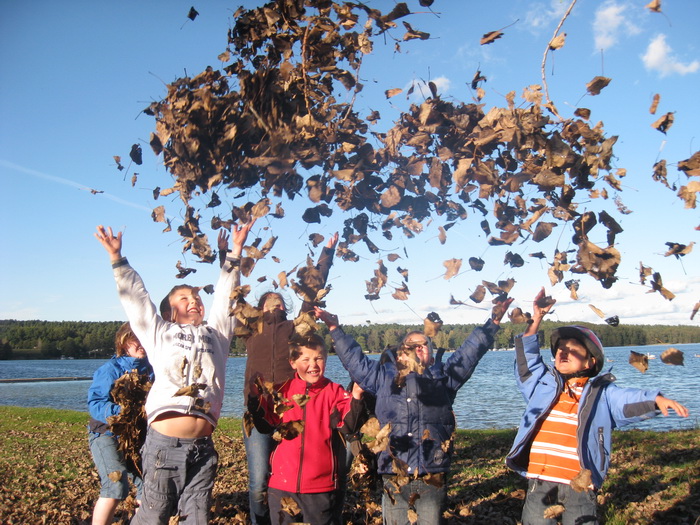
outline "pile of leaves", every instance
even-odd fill
[[[99,494],[99,480],[88,448],[86,428],[88,416],[83,413],[46,409],[34,409],[0,406],[0,478],[5,481],[0,488],[0,514],[3,523],[13,524],[44,523],[72,525],[88,525],[91,520],[92,508]],[[699,430],[669,432],[629,431],[616,433],[610,473],[599,495],[599,516],[602,522],[651,524],[656,523],[693,524],[700,515],[700,494],[696,481],[700,476],[700,449],[696,446]],[[448,523],[476,524],[481,523],[515,523],[519,520],[526,487],[524,480],[506,469],[503,459],[513,441],[515,431],[460,431],[455,436],[452,474],[448,481]],[[240,421],[222,418],[214,437],[220,460],[214,491],[211,524],[246,524],[248,516],[247,468]],[[347,491],[343,523],[381,524],[381,491],[365,484],[364,492],[350,486]],[[116,523],[126,524],[134,513],[133,495],[117,509]]]
[[[551,285],[561,282],[567,274],[588,274],[607,288],[616,283],[620,257],[615,238],[623,230],[613,215],[630,213],[619,198],[626,171],[612,166],[615,136],[607,137],[601,122],[589,124],[590,110],[578,107],[570,118],[562,118],[542,85],[525,86],[518,100],[515,90],[505,96],[505,106],[486,109],[482,103],[484,76],[477,70],[471,85],[476,101],[466,103],[443,100],[434,83],[428,83],[430,95],[420,104],[412,104],[392,125],[380,130],[381,116],[376,110],[362,117],[353,106],[363,89],[360,72],[364,59],[374,51],[376,39],[393,41],[395,53],[431,37],[406,21],[413,14],[408,4],[399,1],[388,14],[361,3],[338,3],[327,0],[277,0],[253,9],[236,11],[228,36],[228,48],[218,56],[222,66],[171,82],[166,96],[144,110],[157,123],[149,143],[173,178],[173,187],[154,190],[154,197],[178,194],[184,204],[184,224],[177,229],[187,249],[205,262],[216,258],[202,224],[204,210],[193,206],[205,196],[211,230],[228,227],[231,221],[265,217],[269,220],[284,218],[283,199],[307,199],[300,224],[318,224],[338,211],[346,216],[337,254],[347,261],[358,261],[358,246],[378,255],[377,235],[391,240],[396,233],[413,238],[435,221],[443,244],[449,229],[472,213],[480,220],[490,246],[510,246],[523,240],[543,241],[559,226],[571,231],[572,250],[530,254],[548,260]],[[380,259],[374,277],[367,280],[367,300],[375,300],[387,282],[387,267]],[[700,176],[700,151],[677,165],[688,177]],[[692,182],[678,191],[688,207],[694,207],[699,182]],[[597,76],[585,88],[590,96],[598,95],[611,79]],[[408,299],[407,270],[396,268],[405,280],[392,295],[399,300]],[[509,251],[503,264],[515,269],[525,264],[521,256]],[[673,124],[673,114],[667,114],[654,125],[664,134]],[[603,227],[607,245],[591,242],[591,230]],[[654,169],[654,178],[667,185],[665,160]],[[600,200],[600,212],[582,210],[581,201]],[[484,34],[481,45],[490,44],[503,35],[499,30]],[[157,206],[152,217],[167,223],[164,206]],[[548,45],[551,52],[565,44],[561,34]],[[140,145],[133,145],[131,159],[141,163]],[[386,97],[394,96],[403,90],[388,87]],[[392,263],[400,256],[390,253],[387,259]],[[485,261],[472,256],[479,269]],[[421,9],[434,3],[420,0]]]

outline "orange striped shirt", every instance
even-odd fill
[[[578,474],[581,469],[578,451],[577,429],[578,425],[578,409],[580,397],[588,378],[576,378],[570,380],[565,386],[557,401],[535,435],[530,452],[527,477],[568,484]]]

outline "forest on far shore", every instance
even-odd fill
[[[114,351],[114,336],[122,321],[99,322],[67,321],[58,322],[31,320],[27,321],[13,320],[0,320],[0,359],[54,359],[63,357],[82,358],[103,358],[111,356]],[[577,323],[595,330],[605,346],[639,346],[657,344],[675,344],[700,343],[700,327],[684,325],[620,325],[616,327],[606,324]],[[420,325],[395,324],[368,324],[343,327],[345,332],[353,336],[366,352],[378,352],[389,346],[395,346],[408,331],[423,329]],[[445,324],[434,339],[435,347],[455,350],[477,325],[471,324]],[[498,349],[512,347],[514,337],[524,331],[525,325],[505,322],[497,335],[494,347]],[[231,347],[231,355],[245,355],[245,339],[234,338]],[[547,337],[554,328],[572,323],[545,321],[542,325],[542,335]],[[320,325],[320,332],[325,338],[330,347],[331,340],[325,325]]]

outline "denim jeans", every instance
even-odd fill
[[[101,483],[100,497],[121,500],[125,500],[129,493],[129,479],[132,480],[137,489],[137,499],[140,500],[142,485],[141,478],[128,471],[122,455],[118,450],[118,442],[114,436],[90,431],[88,435],[89,444],[93,459],[99,475]],[[117,481],[113,481],[109,476],[112,472],[121,472],[121,478]]]
[[[249,492],[250,520],[253,525],[270,525],[270,513],[267,500],[267,492],[270,473],[270,457],[276,445],[275,441],[271,435],[260,433],[253,427],[250,436],[246,436],[245,429],[243,434],[248,466],[249,482]]]
[[[407,525],[411,523],[426,525],[435,525],[445,523],[443,516],[445,510],[447,490],[444,478],[440,488],[427,483],[420,478],[411,480],[408,484],[401,487],[397,494],[395,485],[390,481],[395,477],[383,475],[384,488],[382,502],[383,525]],[[413,522],[409,521],[408,512],[411,507],[416,513],[419,521]],[[413,494],[418,494],[412,506],[409,506],[409,501]],[[387,491],[391,493],[394,500],[393,502]]]
[[[566,484],[536,479],[528,479],[528,492],[523,509],[522,520],[522,525],[554,525],[558,524],[558,519],[544,519],[544,513],[547,508],[557,504],[563,505],[565,510],[559,519],[563,525],[591,525],[597,523],[596,512],[597,503],[596,498],[596,493],[592,490],[577,492]]]
[[[218,456],[211,437],[184,439],[166,436],[149,427],[142,451],[143,479],[143,496],[141,506],[130,524],[153,525],[157,524],[168,525],[171,516],[177,511],[180,517],[179,525],[206,525],[208,521],[211,496],[218,464]]]

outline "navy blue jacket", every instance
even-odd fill
[[[336,352],[353,380],[366,391],[376,396],[375,414],[381,426],[391,423],[390,450],[381,451],[378,458],[378,470],[380,474],[395,474],[392,465],[392,455],[407,464],[409,474],[441,473],[449,471],[452,451],[452,436],[456,425],[452,407],[457,391],[471,376],[480,360],[493,343],[493,338],[499,327],[490,320],[483,326],[475,329],[456,352],[443,363],[437,363],[426,369],[422,375],[412,372],[405,377],[405,386],[398,387],[394,381],[398,374],[395,354],[390,353],[388,360],[380,362],[365,355],[357,342],[338,327],[331,332]]]
[[[632,388],[620,388],[613,384],[615,377],[609,372],[590,379],[585,386],[579,402],[577,435],[578,441],[578,453],[582,469],[591,470],[593,486],[600,488],[608,470],[611,451],[612,429],[658,415],[654,398],[661,393],[657,390],[643,390]],[[542,420],[547,417],[562,391],[564,382],[559,371],[545,364],[540,354],[537,335],[524,337],[518,336],[515,340],[516,357],[515,374],[518,386],[527,404],[513,446],[506,459],[507,466],[525,477],[527,472],[531,444]]]

